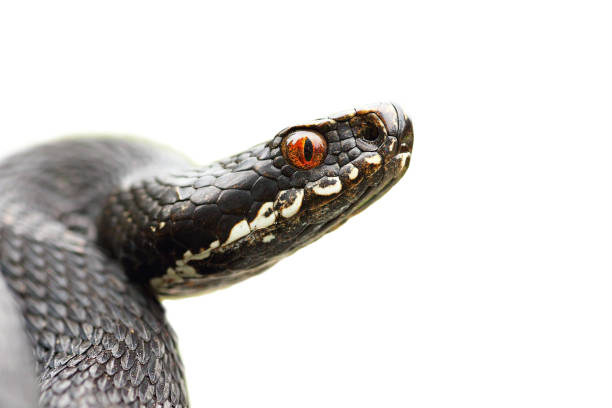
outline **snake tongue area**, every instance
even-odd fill
[[[166,296],[180,296],[196,294],[232,284],[259,273],[289,254],[320,237],[365,208],[391,187],[405,172],[409,164],[413,138],[411,122],[396,104],[383,103],[343,112],[324,118],[286,128],[270,140],[238,154],[203,167],[186,167],[164,174],[143,176],[110,196],[99,218],[98,228],[101,244],[123,263],[133,280],[150,282],[156,293]]]

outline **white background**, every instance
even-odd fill
[[[612,70],[610,12],[605,2],[574,1],[454,1],[392,2],[380,1],[222,2],[7,2],[0,5],[0,132],[2,155],[60,135],[95,132],[136,134],[171,145],[204,163],[266,140],[285,126],[364,103],[397,100],[414,121],[415,143],[411,168],[401,183],[361,216],[258,277],[227,290],[198,298],[166,302],[169,318],[178,333],[193,407],[609,407],[612,403],[611,152]]]

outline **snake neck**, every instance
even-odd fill
[[[190,163],[182,156],[137,140],[108,137],[90,137],[92,138],[69,139],[36,147],[5,159],[0,166],[0,224],[23,234],[36,234],[37,238],[53,241],[59,237],[76,240],[97,240],[99,235],[99,217],[110,197],[118,191],[123,191],[135,180],[145,178],[151,173],[168,171],[172,168],[185,167]]]
[[[23,323],[0,318],[3,336],[13,337],[12,350],[0,348],[3,370],[11,362],[22,369],[14,371],[23,377],[10,392],[27,392],[35,371],[23,357],[34,357],[40,395],[39,404],[31,403],[27,406],[53,407],[66,406],[152,406],[154,399],[159,406],[187,406],[183,371],[172,331],[165,321],[163,308],[146,287],[128,281],[123,269],[97,245],[97,219],[109,196],[131,179],[143,175],[136,170],[156,161],[159,168],[186,165],[178,157],[165,156],[138,142],[107,138],[92,138],[82,140],[68,140],[37,147],[3,160],[0,165],[0,291],[2,298],[13,296],[24,319]],[[23,351],[28,341],[18,334],[26,330],[33,349]],[[1,311],[11,318],[11,309]],[[4,282],[10,293],[3,289]]]
[[[244,153],[201,167],[176,167],[168,171],[160,171],[159,167],[125,178],[123,187],[109,196],[100,213],[97,228],[100,243],[122,262],[131,279],[142,282],[147,282],[165,275],[189,256],[204,258],[209,250],[232,242],[237,239],[235,235],[254,210],[259,210],[263,201],[272,202],[279,193],[278,185],[253,170],[234,172],[237,162],[244,162],[247,156],[254,158],[260,153],[269,153],[269,149],[260,145]],[[198,268],[197,275],[207,275],[228,270],[232,259],[222,256],[215,258],[215,262]],[[225,276],[222,280],[224,286],[259,272],[270,265],[250,264],[249,271],[239,279]],[[279,173],[269,160],[253,160],[263,174]],[[158,291],[166,296],[171,293]]]

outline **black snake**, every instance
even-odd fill
[[[186,388],[176,342],[157,297],[190,295],[230,285],[259,273],[291,253],[331,231],[376,200],[404,175],[410,160],[413,137],[411,122],[396,104],[379,104],[348,111],[282,130],[269,141],[231,157],[201,168],[172,151],[137,140],[98,137],[66,140],[39,146],[5,159],[0,165],[0,366],[0,406],[15,407],[188,407]],[[231,134],[221,140],[231,144]]]

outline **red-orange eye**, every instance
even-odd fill
[[[327,150],[327,144],[325,138],[318,133],[306,130],[298,130],[286,136],[282,143],[281,148],[283,154],[285,158],[289,163],[298,168],[307,170],[316,167],[322,163],[325,158]]]

